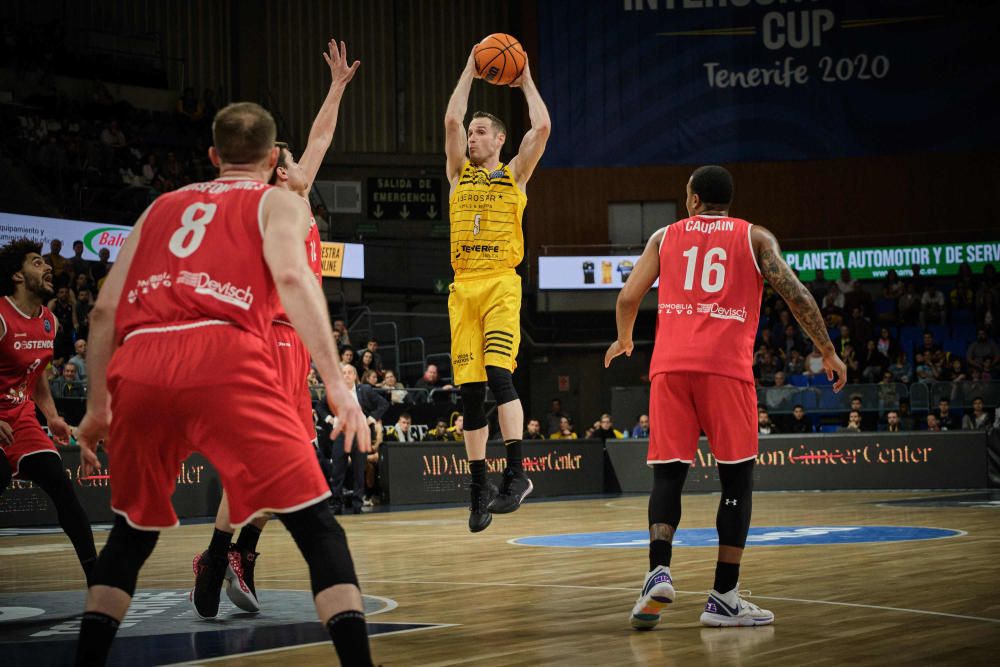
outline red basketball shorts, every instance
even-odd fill
[[[0,445],[0,449],[8,460],[13,476],[17,477],[21,460],[25,457],[40,453],[52,453],[58,455],[58,451],[51,440],[45,433],[37,420],[34,401],[28,400],[9,411],[0,414],[0,420],[6,421],[10,426],[13,432],[13,443],[8,445]],[[43,377],[38,379],[38,382],[48,381]]]
[[[287,324],[274,322],[271,329],[271,342],[280,388],[290,399],[310,441],[317,439],[311,399],[307,383],[307,379],[310,367],[310,357],[308,351],[293,327]]]
[[[758,452],[758,436],[755,386],[751,383],[720,375],[692,372],[674,372],[655,375],[652,380],[650,406],[650,437],[647,464],[678,462],[693,463],[697,452],[697,444],[701,431],[707,435],[712,454],[719,463],[736,463],[755,458]]]
[[[227,493],[232,525],[237,528],[263,512],[289,512],[314,504],[331,494],[289,396],[281,389],[274,366],[274,353],[267,341],[230,325],[223,324],[154,333],[133,333],[114,354],[107,373],[112,400],[112,421],[108,441],[108,467],[111,478],[112,510],[124,516],[134,528],[157,530],[178,525],[171,501],[180,464],[191,452],[200,452],[215,468]]]

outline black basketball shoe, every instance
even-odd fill
[[[533,484],[523,471],[506,468],[503,473],[503,479],[499,494],[489,505],[488,509],[493,513],[504,514],[516,511],[520,506],[522,502],[533,490]]]
[[[218,615],[219,605],[222,585],[226,575],[228,563],[226,558],[218,559],[211,558],[207,550],[193,557],[193,569],[196,576],[195,585],[188,596],[196,615],[203,620],[214,618]]]
[[[228,567],[225,575],[227,595],[234,605],[245,612],[258,613],[260,609],[259,601],[256,596],[254,580],[254,569],[258,553],[248,550],[242,550],[233,545],[228,552]]]
[[[471,502],[470,507],[469,528],[471,532],[479,532],[486,529],[490,524],[492,520],[492,515],[488,509],[491,502],[497,495],[497,487],[491,482],[487,481],[485,486],[474,484],[470,485]]]

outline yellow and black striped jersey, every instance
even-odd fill
[[[518,188],[507,164],[501,163],[492,171],[474,165],[467,161],[462,170],[459,180],[449,200],[450,218],[451,261],[456,276],[518,267],[523,258],[524,250],[522,218],[528,197]]]

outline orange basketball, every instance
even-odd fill
[[[483,39],[476,47],[474,51],[477,73],[487,82],[496,85],[507,85],[516,80],[521,74],[527,60],[526,54],[517,39],[510,35],[502,33],[494,33]]]

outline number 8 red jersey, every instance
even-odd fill
[[[666,372],[699,372],[726,376],[753,383],[753,345],[758,326],[763,282],[750,241],[751,224],[744,220],[725,216],[699,215],[668,225],[661,241],[659,252],[660,267],[657,326],[649,377]]]
[[[221,322],[231,323],[262,338],[267,337],[278,300],[272,277],[263,255],[261,209],[264,197],[272,189],[263,182],[248,179],[222,178],[214,181],[192,184],[158,198],[143,221],[140,238],[120,299],[116,320],[116,339],[120,342],[129,334],[139,329],[154,331],[187,328]]]

